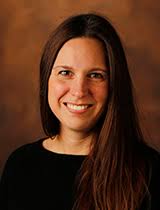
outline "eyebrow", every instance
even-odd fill
[[[53,69],[60,68],[62,68],[70,70],[74,70],[74,68],[70,66],[66,65],[60,65],[53,67]],[[94,71],[100,70],[104,72],[108,71],[108,68],[105,68],[105,69],[101,67],[94,67],[96,68],[92,68],[89,70]]]

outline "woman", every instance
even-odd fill
[[[67,19],[53,32],[45,46],[40,65],[40,103],[42,123],[45,133],[48,137],[23,146],[12,153],[7,162],[4,171],[1,181],[1,209],[15,210],[22,209],[35,209],[92,210],[145,210],[147,209],[156,210],[160,209],[159,201],[160,189],[160,159],[158,153],[146,145],[140,128],[132,91],[132,84],[128,69],[126,58],[120,39],[115,30],[108,20],[101,16],[94,14],[81,14]]]

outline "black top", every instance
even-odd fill
[[[78,172],[82,163],[86,156],[82,155],[75,155],[61,154],[49,151],[42,146],[43,138],[35,142],[25,145],[21,147],[11,154],[5,166],[3,174],[1,179],[0,186],[0,209],[3,210],[48,210],[71,210],[73,203],[74,186],[75,177]],[[150,186],[149,188],[151,192],[152,200],[152,206],[151,210],[160,210],[160,160],[159,155],[155,150],[152,155],[159,159],[153,158],[153,172]],[[146,208],[142,208],[138,210],[146,210]]]

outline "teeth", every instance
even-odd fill
[[[67,102],[67,106],[72,109],[77,110],[84,110],[88,108],[88,105],[78,105],[68,104]]]

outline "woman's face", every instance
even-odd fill
[[[48,99],[49,105],[52,111],[60,121],[60,125],[61,129],[70,130],[80,132],[87,132],[91,130],[99,118],[105,108],[106,100],[108,96],[108,87],[109,83],[108,76],[108,68],[106,65],[104,51],[103,47],[101,42],[96,39],[90,38],[75,38],[68,41],[63,45],[58,54],[54,63],[53,67],[48,83]]]

